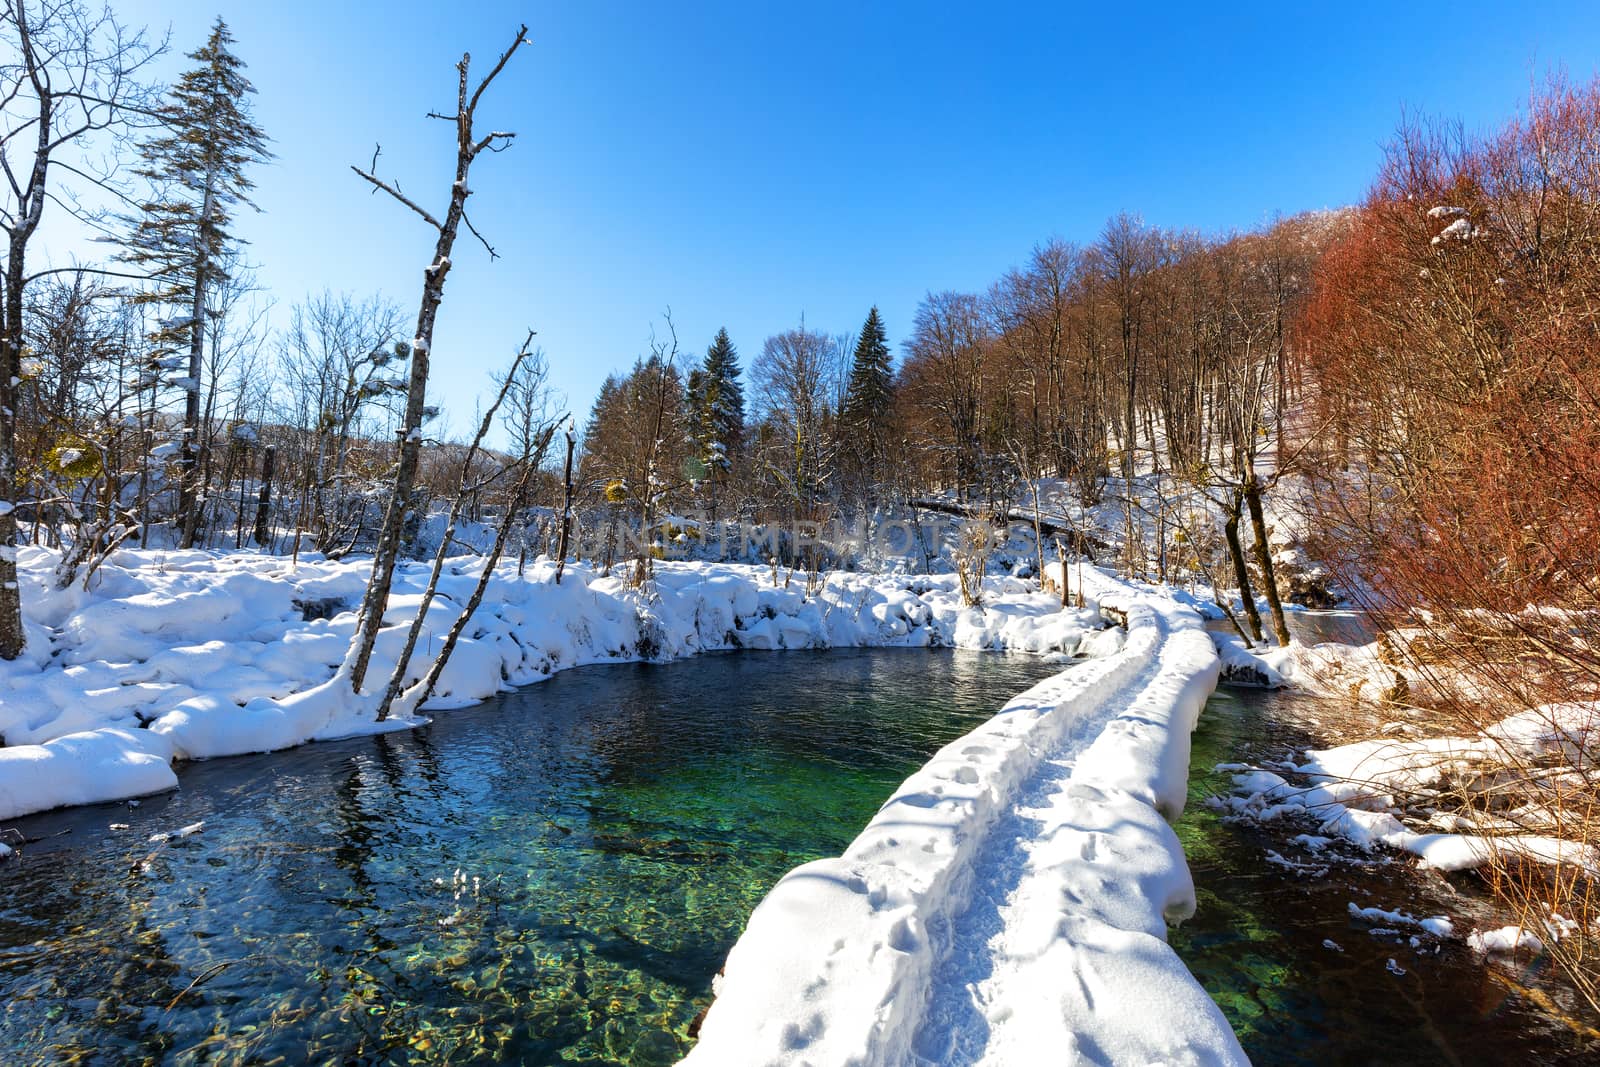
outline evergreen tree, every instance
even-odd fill
[[[892,357],[878,309],[874,305],[862,327],[855,350],[841,417],[841,429],[846,436],[845,451],[852,474],[863,483],[875,481],[887,452],[887,434],[893,395]]]
[[[727,481],[735,460],[743,450],[745,410],[737,353],[724,327],[709,347],[701,367],[692,371],[688,380],[691,426],[697,457],[706,470],[706,479],[711,489],[711,502],[714,513],[716,502],[716,490]]]
[[[703,380],[709,451],[720,452],[719,467],[726,471],[743,447],[745,408],[737,353],[724,327],[718,333],[708,350],[700,372]]]
[[[123,258],[150,271],[151,284],[135,301],[171,306],[177,314],[164,320],[152,338],[158,348],[158,367],[171,370],[181,365],[181,346],[188,346],[187,375],[173,381],[186,391],[179,514],[184,517],[183,545],[192,545],[198,524],[200,450],[205,446],[199,419],[207,296],[230,278],[229,265],[239,243],[229,229],[237,205],[254,206],[247,195],[254,185],[245,172],[248,165],[270,160],[266,134],[252,121],[247,98],[256,91],[243,73],[244,63],[227,48],[235,40],[219,17],[205,45],[189,55],[198,65],[181,75],[162,110],[166,132],[140,146],[143,163],[137,173],[153,182],[154,192],[134,220]]]
[[[603,383],[592,408],[583,435],[583,445],[585,457],[595,454],[604,440],[607,428],[618,417],[622,396],[622,383],[615,373],[608,375]]]

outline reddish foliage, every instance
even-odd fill
[[[1600,559],[1600,322],[1600,199],[1600,162],[1591,147],[1600,136],[1600,86],[1576,90],[1560,85],[1535,102],[1529,116],[1486,141],[1419,127],[1403,130],[1368,201],[1344,237],[1323,256],[1296,333],[1331,441],[1324,451],[1323,509],[1347,564],[1359,566],[1389,604],[1451,611],[1467,605],[1511,612],[1532,603],[1589,611],[1595,607],[1594,578]]]
[[[1318,266],[1295,336],[1318,412],[1329,429],[1316,482],[1319,509],[1336,567],[1371,583],[1373,607],[1418,627],[1423,638],[1410,644],[1413,666],[1463,671],[1473,687],[1442,687],[1436,710],[1443,728],[1456,733],[1546,702],[1600,699],[1600,151],[1600,81],[1578,88],[1558,81],[1531,103],[1527,114],[1488,138],[1417,126],[1402,131],[1367,202]],[[1552,910],[1577,920],[1582,933],[1549,948],[1590,1004],[1600,1008],[1600,979],[1590,938],[1600,926],[1600,897],[1591,872],[1579,866],[1550,870],[1498,862],[1490,884],[1535,927]],[[1507,777],[1558,837],[1592,843],[1600,839],[1600,776],[1589,753],[1575,747],[1510,767]]]

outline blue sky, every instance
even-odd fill
[[[391,296],[412,316],[433,238],[421,221],[367,188],[348,169],[384,146],[379,168],[428,205],[443,205],[452,167],[450,127],[422,116],[453,103],[453,63],[465,49],[484,70],[525,20],[531,41],[486,100],[482,126],[517,130],[515,148],[476,163],[470,214],[502,255],[496,262],[463,237],[435,337],[434,392],[462,433],[491,370],[504,364],[528,327],[538,330],[557,384],[581,417],[607,371],[631,364],[670,305],[688,358],[698,358],[718,327],[727,326],[747,365],[767,335],[799,322],[831,332],[854,330],[876,302],[897,346],[927,290],[981,290],[1049,235],[1090,243],[1110,214],[1133,210],[1153,223],[1219,232],[1361,198],[1402,110],[1460,118],[1478,128],[1504,119],[1552,65],[1587,79],[1600,52],[1600,4],[1272,5],[995,5],[460,3],[358,2],[119,2],[124,19],[172,31],[176,54],[196,48],[216,13],[227,18],[259,93],[254,106],[279,159],[256,173],[261,214],[237,223],[281,308],[322,287]]]

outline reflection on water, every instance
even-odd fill
[[[1034,659],[962,652],[832,652],[708,656],[670,667],[610,666],[572,671],[483,707],[444,714],[427,730],[188,766],[177,795],[32,817],[20,827],[35,838],[67,830],[0,869],[0,1063],[75,1062],[461,1062],[465,1061],[670,1064],[688,1048],[690,1023],[708,1002],[711,979],[759,898],[788,867],[842,850],[897,783],[929,755],[1052,668]],[[205,819],[204,832],[163,847],[148,843],[149,834]]]
[[[1242,689],[1220,691],[1210,699],[1194,737],[1188,807],[1177,825],[1198,891],[1198,915],[1171,933],[1170,942],[1226,1014],[1256,1064],[1500,1064],[1600,1062],[1600,1044],[1536,1011],[1508,989],[1504,976],[1482,964],[1460,943],[1410,945],[1409,936],[1375,936],[1348,916],[1347,903],[1451,916],[1460,925],[1487,920],[1482,895],[1465,875],[1457,885],[1388,855],[1328,860],[1289,847],[1286,840],[1310,826],[1256,828],[1225,823],[1203,800],[1228,790],[1230,775],[1213,771],[1215,764],[1275,758],[1310,741],[1291,724],[1317,720],[1318,700],[1301,694]],[[1310,867],[1297,872],[1266,861],[1267,849]],[[1390,959],[1404,974],[1390,972]]]
[[[1368,613],[1355,610],[1289,611],[1285,617],[1291,636],[1302,644],[1309,645],[1326,642],[1361,645],[1374,641],[1379,634]]]

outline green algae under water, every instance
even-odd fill
[[[688,1050],[690,1024],[709,1002],[711,981],[756,903],[790,866],[841,851],[905,775],[1033,682],[1060,669],[1033,658],[974,653],[840,650],[824,653],[714,655],[666,667],[631,665],[580,668],[477,708],[441,713],[429,729],[186,766],[180,792],[129,806],[107,805],[36,816],[18,824],[28,836],[48,838],[0,869],[0,1063],[402,1063],[467,1062],[668,1064]],[[159,847],[148,836],[204,819],[204,831]]]

